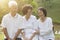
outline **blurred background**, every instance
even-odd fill
[[[53,20],[54,28],[55,37],[56,39],[54,40],[60,40],[60,0],[14,0],[17,1],[18,5],[18,13],[22,15],[23,15],[21,11],[22,10],[22,6],[26,4],[31,4],[33,7],[33,13],[38,19],[37,12],[38,7],[42,7],[46,8],[46,9],[48,13],[49,14],[47,14],[49,18],[50,16]],[[8,3],[8,2],[12,0],[0,0],[0,22],[1,24],[2,17],[9,12]],[[0,40],[3,39],[3,34],[4,35],[1,30],[2,28],[0,26],[0,37],[1,37]],[[2,34],[2,35],[1,35],[1,34]]]

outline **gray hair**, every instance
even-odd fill
[[[9,1],[8,5],[9,7],[9,8],[14,5],[18,6],[17,5],[17,2],[15,1]]]

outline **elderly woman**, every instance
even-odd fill
[[[33,9],[31,5],[24,5],[22,11],[24,15],[24,17],[23,15],[25,27],[24,32],[25,36],[24,40],[30,40],[32,35],[36,30],[37,29],[36,26],[36,22],[37,20],[35,16],[33,14],[32,16],[32,11]]]
[[[53,27],[52,18],[48,17],[47,16],[47,12],[45,8],[40,7],[39,9],[38,7],[38,14],[39,18],[37,22],[38,26],[38,28],[36,32],[32,35],[33,40],[34,38],[35,36],[35,40],[38,38],[38,40],[54,40],[54,38]],[[36,36],[37,35],[39,36]]]
[[[43,38],[43,40],[54,40],[54,38],[53,27],[52,18],[48,17],[47,16],[47,12],[45,8],[40,7],[39,9],[38,7],[38,16],[39,14],[38,24],[40,35],[38,36]]]

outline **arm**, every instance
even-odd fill
[[[53,26],[52,19],[50,17],[48,20],[48,27],[46,31],[43,35],[45,35],[50,34],[53,30]]]
[[[8,40],[10,40],[8,33],[6,28],[2,28],[4,29],[2,30]]]
[[[5,16],[2,18],[1,28],[2,27],[4,28],[2,30],[7,39],[10,40],[10,38],[7,31],[7,20]]]
[[[17,40],[16,39],[20,33],[21,33],[22,29],[18,29],[18,30],[15,35],[13,39],[13,40]]]
[[[33,32],[29,40],[31,40],[37,35],[39,35],[38,23],[37,19],[35,17],[33,24],[33,26],[35,30],[34,34]]]
[[[35,36],[40,34],[39,31],[40,30],[35,30],[37,31],[33,33],[29,40],[32,40]]]
[[[53,23],[51,18],[50,17],[48,24],[48,28],[47,32],[48,34],[53,31]]]
[[[22,36],[24,40],[28,40],[27,39],[25,36],[25,32],[21,32]]]
[[[14,38],[12,39],[16,39],[18,36],[22,31],[24,27],[24,19],[22,18],[21,17],[19,22],[20,22],[18,29],[18,31],[16,33]]]
[[[33,33],[29,40],[31,40],[35,37],[36,33]]]

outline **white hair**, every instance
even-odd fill
[[[15,1],[9,1],[8,5],[9,7],[9,8],[14,5],[18,6],[17,5],[17,2]]]

